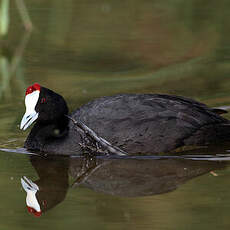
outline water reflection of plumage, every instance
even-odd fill
[[[39,179],[33,182],[40,188],[36,195],[42,211],[42,213],[52,208],[64,200],[69,186],[69,177],[71,177],[74,182],[71,186],[76,188],[80,185],[95,191],[107,194],[126,197],[147,196],[169,192],[174,190],[179,186],[189,180],[200,175],[207,173],[213,170],[224,168],[226,164],[222,162],[206,161],[197,161],[185,159],[162,159],[158,160],[154,159],[118,159],[81,157],[73,158],[59,158],[55,159],[54,157],[48,159],[35,156],[31,157],[31,162],[39,177]]]
[[[212,170],[223,168],[225,164],[216,162],[200,161],[177,159],[162,159],[158,160],[152,159],[116,159],[114,160],[98,160],[97,166],[99,165],[98,169],[84,179],[81,183],[86,187],[98,192],[127,197],[146,196],[165,193],[174,190],[180,185],[192,178],[206,173]],[[77,178],[80,166],[79,161],[75,160],[70,162],[70,174],[75,178]]]

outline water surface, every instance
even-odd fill
[[[121,93],[161,93],[176,94],[191,97],[214,107],[230,105],[229,54],[228,24],[229,20],[229,2],[225,0],[221,2],[196,0],[188,1],[177,0],[155,1],[89,1],[55,0],[51,1],[32,0],[25,1],[33,26],[33,32],[26,32],[15,2],[10,3],[10,24],[8,33],[0,41],[0,148],[15,149],[21,147],[29,131],[23,132],[19,130],[19,124],[24,112],[24,93],[27,86],[35,82],[57,91],[65,97],[71,110],[96,97]],[[0,151],[0,180],[1,186],[0,229],[40,229],[49,226],[50,229],[177,229],[229,229],[229,179],[230,171],[227,161],[200,161],[177,159],[94,159],[89,162],[83,158],[69,159],[64,158],[53,159],[39,158],[26,154]],[[25,175],[41,187],[41,200],[47,200],[47,207],[40,218],[35,218],[27,212],[25,201],[26,192],[22,189],[20,179]],[[224,154],[216,149],[211,154]],[[15,68],[14,61],[20,59]],[[224,117],[230,118],[228,114]]]

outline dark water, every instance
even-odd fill
[[[194,98],[211,106],[230,106],[230,87],[229,73],[230,67],[229,32],[228,28],[230,4],[228,0],[216,1],[193,0],[189,1],[176,0],[156,1],[113,1],[31,0],[25,2],[33,27],[32,33],[25,30],[16,2],[11,1],[9,10],[10,22],[8,33],[0,38],[0,148],[14,149],[22,147],[28,132],[19,131],[19,124],[24,112],[24,91],[28,85],[37,82],[62,94],[66,99],[71,110],[96,97],[121,93],[165,93],[182,95]],[[52,229],[215,229],[230,229],[229,214],[229,180],[230,170],[228,161],[216,161],[180,159],[115,159],[53,158],[49,159],[23,154],[19,151],[15,153],[0,151],[0,194],[0,229],[39,229],[48,227]],[[22,188],[20,180],[24,175],[39,186],[38,198],[41,203],[43,212],[41,218],[35,218],[27,212],[25,203],[26,193]],[[211,154],[224,154],[216,149]]]

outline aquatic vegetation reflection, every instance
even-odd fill
[[[22,20],[25,29],[26,30],[22,32],[22,36],[20,40],[19,44],[16,49],[12,51],[9,44],[7,42],[7,37],[9,29],[10,23],[10,15],[9,10],[10,0],[2,0],[0,6],[0,72],[1,80],[0,95],[0,99],[4,97],[7,98],[11,97],[11,89],[10,91],[11,81],[15,78],[18,82],[18,88],[24,89],[25,85],[22,68],[22,64],[23,54],[30,37],[33,27],[32,23],[29,16],[28,12],[23,0],[15,0],[17,8]]]

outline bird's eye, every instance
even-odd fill
[[[47,207],[47,201],[45,200],[43,200],[42,203],[43,206],[46,207]]]
[[[46,98],[42,98],[41,101],[41,103],[46,103]]]

